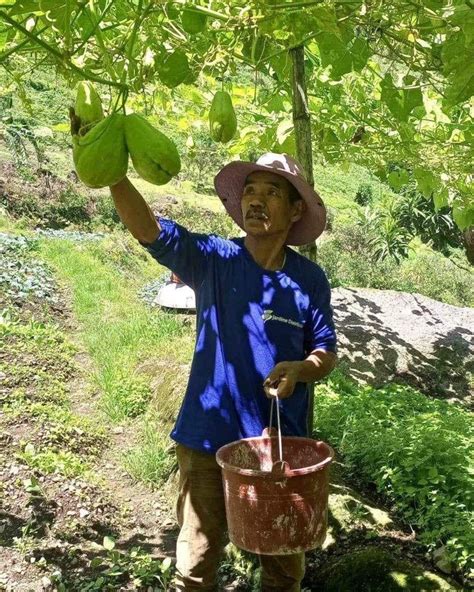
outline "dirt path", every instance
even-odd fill
[[[105,535],[116,539],[116,549],[130,550],[139,546],[154,557],[159,558],[174,554],[175,527],[169,501],[162,493],[133,482],[121,466],[120,454],[135,444],[136,432],[133,425],[112,427],[104,433],[94,429],[95,420],[99,418],[97,407],[99,394],[91,392],[88,378],[93,366],[86,352],[81,349],[79,330],[71,314],[66,298],[62,306],[48,307],[43,303],[17,302],[16,311],[24,327],[32,317],[49,325],[58,324],[69,342],[73,342],[77,351],[70,359],[61,359],[45,348],[35,348],[34,341],[8,334],[1,347],[1,402],[5,405],[0,416],[0,589],[10,592],[56,590],[59,583],[64,582],[65,590],[102,589],[99,581],[97,588],[71,587],[74,580],[94,582],[98,577],[98,570],[91,567],[93,557],[107,557],[107,552],[100,546]],[[57,464],[56,471],[46,469],[41,451],[52,444],[72,455],[59,460],[57,456],[48,460]],[[67,463],[74,461],[74,454],[86,458],[93,475],[68,475]],[[64,413],[67,406],[75,418],[61,426],[62,417],[54,418],[56,412]],[[56,377],[60,377],[54,396],[47,385]],[[141,588],[117,583],[116,590],[137,590]],[[29,462],[21,456],[29,448]],[[0,310],[10,303],[0,301]],[[35,404],[50,406],[38,408]]]

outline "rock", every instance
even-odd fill
[[[474,345],[469,328],[474,326],[474,309],[449,305],[418,294],[411,294],[397,291],[360,288],[334,288],[332,292],[332,304],[338,338],[339,360],[347,364],[352,378],[378,387],[390,381],[405,382],[427,394],[462,403],[467,407],[471,407],[474,399],[469,374],[474,371]]]

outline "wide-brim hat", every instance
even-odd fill
[[[217,194],[229,214],[239,227],[245,230],[241,206],[241,201],[247,176],[256,171],[268,171],[285,177],[295,188],[306,204],[306,210],[301,218],[293,224],[289,231],[286,244],[298,246],[314,242],[322,233],[326,225],[326,208],[320,196],[306,180],[301,165],[288,154],[266,153],[255,162],[235,161],[228,164],[215,176],[214,183]]]

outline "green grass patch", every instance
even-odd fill
[[[112,421],[120,421],[127,417],[134,417],[144,412],[151,395],[149,384],[145,378],[137,374],[136,367],[139,362],[155,355],[158,350],[164,358],[184,361],[191,356],[194,338],[192,329],[184,327],[180,319],[157,310],[150,309],[137,298],[137,291],[142,280],[149,277],[147,273],[140,273],[140,265],[133,280],[120,273],[104,257],[103,249],[111,248],[106,244],[94,244],[74,245],[69,241],[59,240],[55,241],[40,241],[40,253],[55,269],[59,277],[70,287],[75,316],[82,326],[81,337],[96,366],[92,379],[101,392],[101,407]],[[149,257],[144,266],[153,265],[157,276],[163,269]]]
[[[400,592],[404,590],[408,592],[424,592],[429,591],[446,592],[458,590],[458,586],[453,586],[435,574],[425,571],[420,567],[396,556],[392,552],[372,547],[368,547],[342,556],[332,560],[319,572],[314,583],[320,592],[353,592],[357,591],[372,592]]]
[[[23,386],[16,388],[11,391],[5,404],[3,410],[5,414],[12,418],[29,415],[38,416],[46,416],[50,411],[61,407],[65,407],[69,406],[69,402],[67,392],[67,387],[60,381],[51,377],[51,383],[44,385],[44,389],[39,385],[29,389]]]
[[[148,484],[153,487],[159,486],[168,478],[176,464],[175,456],[172,452],[172,446],[169,439],[165,437],[154,422],[150,421],[146,421],[142,427],[138,445],[130,450],[124,455],[122,463],[125,469],[134,479]]]
[[[336,370],[325,383],[317,386],[315,408],[315,427],[318,437],[328,441],[339,450],[357,478],[363,481],[375,483],[379,492],[385,495],[404,520],[420,530],[420,540],[432,548],[444,544],[452,561],[467,574],[474,566],[474,540],[470,524],[474,502],[471,473],[473,464],[474,422],[470,414],[459,407],[440,400],[431,400],[409,386],[392,384],[380,389],[358,385],[346,377],[341,370]]]
[[[6,315],[2,315],[0,325],[0,337],[4,340],[8,341],[8,351],[9,355],[20,354],[26,354],[33,355],[40,368],[50,362],[56,363],[60,366],[65,364],[70,367],[70,361],[76,351],[75,345],[65,338],[58,326],[53,325],[38,321],[33,318],[25,322],[22,321],[18,318],[12,318]]]

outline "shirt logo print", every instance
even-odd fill
[[[287,319],[283,317],[274,314],[273,310],[269,309],[265,309],[262,316],[264,323],[268,321],[272,320],[280,322],[301,328],[303,327],[303,323],[298,322],[291,319]]]

